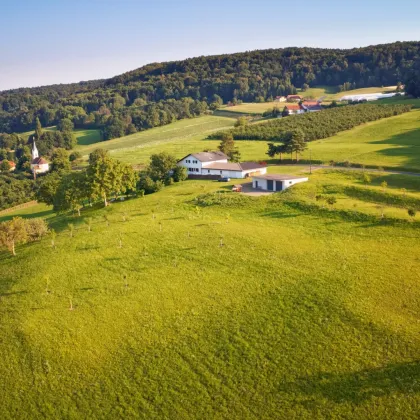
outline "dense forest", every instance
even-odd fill
[[[420,59],[420,42],[399,42],[348,50],[307,48],[293,48],[262,50],[242,53],[193,58],[180,61],[150,64],[111,79],[26,89],[18,89],[0,92],[0,133],[22,132],[34,129],[37,117],[43,126],[57,125],[62,119],[70,119],[76,127],[101,128],[105,139],[116,137],[157,126],[167,124],[175,120],[200,115],[229,101],[267,101],[278,95],[293,93],[304,85],[329,85],[339,89],[345,86],[357,87],[394,85],[405,80],[411,72],[415,62]]]
[[[291,117],[286,117],[269,121],[265,123],[241,126],[228,131],[214,133],[208,137],[212,139],[222,139],[226,133],[230,133],[234,140],[258,140],[283,141],[284,136],[288,137],[288,133],[298,130],[303,132],[305,141],[311,141],[329,137],[334,135],[341,131],[347,130],[367,122],[402,114],[411,110],[411,105],[378,105],[369,103],[355,105],[343,106],[327,109],[321,112],[307,113]]]

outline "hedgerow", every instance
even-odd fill
[[[261,124],[257,124],[238,127],[229,131],[233,136],[235,140],[258,140],[281,141],[283,134],[300,128],[305,134],[305,141],[311,141],[326,138],[334,135],[341,131],[348,130],[364,123],[390,117],[399,115],[411,111],[411,105],[403,105],[359,104],[327,109],[320,112],[310,113],[277,119]],[[211,134],[208,139],[221,139],[225,131]]]

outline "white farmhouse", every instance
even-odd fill
[[[301,177],[289,175],[275,174],[268,174],[266,175],[258,175],[251,177],[253,178],[252,185],[254,189],[258,189],[266,191],[282,191],[297,183],[309,181],[307,177]]]
[[[180,166],[187,168],[189,176],[194,176],[206,178],[215,177],[244,178],[254,175],[261,174],[265,174],[267,169],[265,165],[254,162],[244,162],[238,163],[228,162],[228,156],[221,152],[200,152],[191,154],[180,160],[177,164]]]
[[[49,164],[46,160],[39,156],[38,150],[35,143],[35,139],[33,142],[32,153],[32,158],[30,166],[31,167],[31,171],[35,174],[45,173],[49,171]]]

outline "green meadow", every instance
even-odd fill
[[[0,367],[1,417],[5,419],[26,418],[202,418],[273,419],[353,418],[416,419],[420,413],[420,358],[419,222],[407,219],[404,201],[420,202],[420,177],[373,173],[370,185],[363,185],[361,172],[315,171],[307,184],[300,184],[284,193],[255,198],[229,192],[231,185],[208,181],[187,181],[142,198],[113,203],[109,208],[86,208],[80,217],[68,215],[48,219],[58,233],[53,249],[49,238],[18,247],[16,258],[4,252],[0,254],[0,352],[3,358]],[[331,207],[314,199],[318,193],[337,196],[337,203]],[[305,167],[270,169],[304,174]],[[69,237],[68,223],[76,225],[74,237]],[[92,232],[83,222],[93,216]],[[385,206],[385,218],[381,218],[379,206]],[[49,211],[35,206],[33,212]]]
[[[353,164],[387,168],[398,170],[420,172],[420,111],[416,109],[409,113],[365,124],[350,130],[342,132],[333,137],[308,143],[308,150],[302,154],[301,159],[308,161],[311,155],[313,161],[327,164],[332,160],[336,162],[349,162]],[[98,147],[106,148],[111,151],[112,156],[130,164],[142,166],[147,163],[151,154],[166,151],[180,158],[192,152],[207,149],[216,150],[220,141],[206,139],[207,135],[219,125],[228,128],[233,126],[234,119],[211,116],[184,121],[106,142],[94,143],[87,146],[80,146],[79,150],[85,155]],[[237,146],[241,152],[243,160],[251,160],[275,162],[266,155],[267,149],[267,141],[236,141]],[[197,123],[197,127],[189,127],[190,123]]]

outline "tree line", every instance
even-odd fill
[[[185,60],[151,64],[110,79],[65,85],[49,86],[30,89],[18,89],[0,92],[0,132],[9,133],[34,130],[37,117],[43,126],[57,125],[61,119],[70,119],[77,128],[98,128],[102,130],[105,139],[119,136],[161,125],[167,124],[175,119],[190,118],[231,101],[263,102],[272,100],[276,96],[296,93],[296,89],[317,85],[334,86],[337,90],[346,87],[358,88],[371,86],[394,85],[407,79],[420,55],[420,42],[399,42],[346,50],[311,48],[292,48],[261,50],[242,53],[193,58]]]
[[[319,112],[310,113],[272,120],[265,123],[244,125],[227,131],[232,134],[234,140],[265,140],[283,142],[285,137],[296,129],[304,131],[305,141],[311,141],[326,138],[334,135],[341,131],[347,130],[367,122],[402,114],[411,110],[411,105],[388,105],[366,104],[353,105],[330,108]],[[209,139],[222,139],[226,132],[218,132],[208,135]]]

